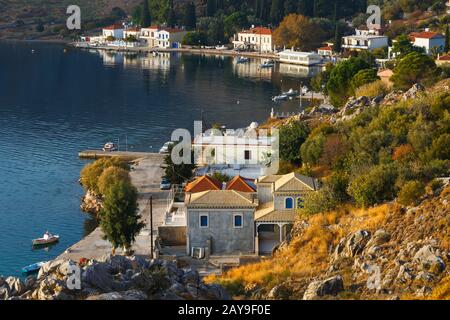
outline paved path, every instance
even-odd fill
[[[162,158],[158,157],[150,157],[137,160],[139,164],[132,167],[130,174],[132,182],[138,190],[138,201],[140,214],[146,226],[137,237],[135,242],[132,247],[136,255],[141,255],[150,256],[150,226],[149,199],[151,194],[153,197],[153,224],[154,238],[156,238],[158,226],[162,225],[167,202],[168,192],[159,190],[159,183],[164,170],[161,168]],[[97,259],[111,252],[112,248],[111,244],[102,238],[103,234],[99,227],[90,234],[77,243],[72,246],[57,258],[70,259],[77,261],[81,258]],[[115,252],[119,254],[123,251],[119,249]]]

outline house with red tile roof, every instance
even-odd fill
[[[253,180],[242,177],[240,175],[236,176],[226,184],[226,190],[233,190],[241,192],[256,192],[256,186]]]
[[[333,50],[332,46],[325,46],[317,49],[318,54],[324,57],[328,57],[332,56],[333,52]]]
[[[409,35],[412,42],[415,46],[424,48],[426,53],[430,54],[434,52],[443,52],[445,45],[445,36],[439,33],[426,30],[422,32],[414,32]]]
[[[205,175],[204,175],[197,178],[193,181],[187,184],[185,188],[185,192],[188,193],[197,193],[212,190],[222,190],[222,186],[221,182],[209,176]]]
[[[268,28],[262,27],[254,27],[254,25],[251,29],[243,30],[234,35],[233,45],[235,50],[236,49],[253,50],[261,52],[273,52],[272,37],[272,30]]]
[[[124,35],[124,27],[120,24],[114,24],[103,28],[102,35],[105,38],[109,37],[113,37],[116,39],[123,39]]]
[[[435,61],[437,65],[441,66],[442,65],[450,65],[450,54],[446,54],[446,55],[439,56],[437,60]]]

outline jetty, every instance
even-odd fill
[[[141,158],[152,158],[163,159],[165,155],[163,154],[148,152],[144,152],[122,151],[114,151],[92,150],[85,150],[78,153],[79,158],[86,159],[96,159],[106,157],[119,157],[136,159]]]

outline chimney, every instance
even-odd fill
[[[429,32],[430,29],[429,28],[425,28],[425,32]]]

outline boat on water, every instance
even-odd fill
[[[39,271],[42,266],[48,262],[49,261],[43,261],[39,262],[23,267],[21,270],[23,274],[31,274]]]
[[[250,58],[246,57],[241,57],[240,55],[237,59],[237,63],[246,63],[250,61]]]
[[[102,149],[103,151],[108,152],[117,151],[117,146],[112,142],[107,142]]]
[[[159,152],[161,154],[168,154],[169,152],[170,147],[174,145],[175,142],[171,141],[169,141],[165,143],[164,144],[160,149]]]
[[[282,95],[285,95],[289,97],[293,96],[298,95],[298,91],[291,88],[287,91],[282,93]]]
[[[272,99],[272,101],[277,102],[285,100],[289,99],[287,98],[289,97],[285,94],[281,94],[281,95],[274,96]]]
[[[219,46],[216,46],[215,49],[218,50],[227,50],[227,47],[223,45]]]
[[[53,235],[46,233],[43,237],[35,239],[32,240],[32,245],[35,246],[44,246],[48,245],[53,244],[59,241],[60,236],[58,235]]]
[[[274,67],[275,63],[273,60],[268,60],[264,62],[259,66],[262,68],[269,68]]]

